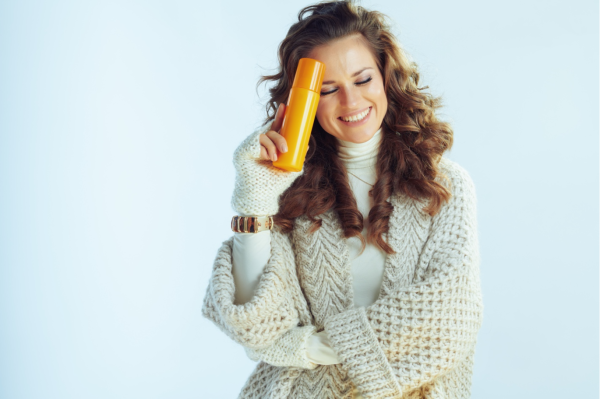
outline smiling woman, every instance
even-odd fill
[[[256,223],[252,234],[232,225],[235,234],[219,248],[204,301],[203,314],[243,347],[251,359],[261,361],[242,389],[240,398],[469,398],[476,340],[482,319],[475,189],[467,171],[441,155],[452,146],[453,134],[451,127],[434,115],[441,102],[418,87],[419,77],[416,64],[410,62],[395,39],[383,14],[365,9],[347,1],[334,1],[305,7],[279,47],[280,72],[260,80],[273,82],[264,126],[248,136],[235,151],[236,181],[231,205],[244,220]],[[289,173],[272,166],[278,151],[286,152],[286,139],[279,134],[298,61],[306,57],[325,63],[325,75],[303,171]]]
[[[323,63],[327,66],[321,94],[321,98],[317,112],[317,118],[321,127],[330,134],[339,139],[355,143],[362,143],[370,139],[382,124],[388,106],[383,79],[368,43],[362,34],[356,33],[314,48],[307,56]]]

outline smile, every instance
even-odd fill
[[[346,117],[338,117],[338,120],[342,121],[343,123],[347,125],[352,126],[359,124],[361,124],[361,122],[365,122],[369,117],[371,112],[372,107],[369,107],[369,108],[355,115],[350,116]]]

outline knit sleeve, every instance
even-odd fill
[[[416,282],[399,288],[394,292],[381,298],[371,306],[352,309],[330,317],[325,323],[325,328],[329,335],[333,346],[349,376],[365,398],[398,398],[410,391],[450,375],[455,381],[451,382],[462,390],[469,389],[463,378],[471,378],[457,370],[469,362],[467,358],[474,353],[477,334],[482,322],[483,307],[479,274],[479,257],[476,216],[476,199],[474,185],[466,171],[455,164],[449,174],[453,196],[433,218],[431,230],[419,261],[425,263],[422,274],[415,277]]]
[[[235,288],[232,272],[232,255],[233,237],[225,241],[217,252],[203,304],[202,315],[211,320],[226,334],[236,342],[247,348],[254,349],[263,349],[269,347],[288,331],[299,325],[309,325],[311,318],[306,301],[301,291],[295,270],[295,260],[289,236],[275,229],[271,233],[271,254],[262,274],[254,295],[249,302],[238,305],[234,304]]]

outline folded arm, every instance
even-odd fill
[[[232,270],[233,236],[224,242],[218,252],[214,263],[212,275],[206,293],[202,310],[203,315],[212,321],[233,340],[250,349],[262,349],[271,345],[286,332],[297,326],[310,324],[311,318],[306,301],[302,293],[296,276],[294,255],[288,236],[274,229],[271,233],[272,243],[271,253],[252,298],[244,304],[235,304],[235,287]]]
[[[274,366],[297,367],[309,369],[313,369],[319,365],[339,364],[337,356],[333,350],[325,332],[316,333],[316,328],[311,325],[305,326],[296,326],[285,333],[270,346],[260,349],[245,348],[249,358],[256,361],[261,360]],[[244,304],[250,301],[253,297],[270,256],[271,248],[271,239],[270,230],[258,233],[235,233],[233,243],[233,277],[235,285],[235,304]]]
[[[427,262],[419,268],[425,271],[417,283],[398,288],[395,292],[380,299],[369,307],[352,309],[330,317],[325,323],[325,328],[329,335],[334,349],[353,382],[366,398],[399,398],[404,394],[450,372],[464,363],[474,350],[477,334],[482,322],[483,303],[480,290],[478,242],[476,224],[476,204],[475,191],[471,180],[464,170],[458,169],[452,178],[453,196],[434,218],[431,232],[419,262]]]

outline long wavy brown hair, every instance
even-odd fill
[[[434,111],[441,106],[441,98],[421,91],[429,87],[419,88],[419,74],[416,63],[410,60],[392,33],[387,16],[377,11],[369,11],[351,1],[320,2],[306,7],[298,13],[298,22],[293,24],[278,49],[279,71],[273,75],[262,76],[257,86],[266,81],[275,82],[270,89],[270,99],[266,106],[267,115],[264,125],[273,120],[279,104],[287,100],[299,60],[304,57],[314,48],[334,40],[358,33],[362,34],[371,48],[384,81],[388,107],[382,126],[383,139],[378,152],[376,166],[377,180],[369,194],[374,198],[374,204],[369,213],[367,239],[389,254],[395,253],[382,236],[389,231],[388,223],[393,207],[387,200],[393,193],[401,193],[413,199],[428,199],[423,211],[434,216],[451,195],[448,189],[434,180],[440,173],[438,165],[444,151],[450,149],[453,143],[453,131],[448,123],[439,121]],[[279,211],[274,220],[284,233],[292,232],[295,218],[305,214],[312,222],[311,233],[321,227],[320,215],[333,208],[338,214],[346,238],[357,236],[361,241],[363,251],[366,243],[362,235],[364,221],[350,186],[346,169],[338,154],[338,143],[335,137],[325,132],[315,117],[304,166],[304,173],[279,197]]]

